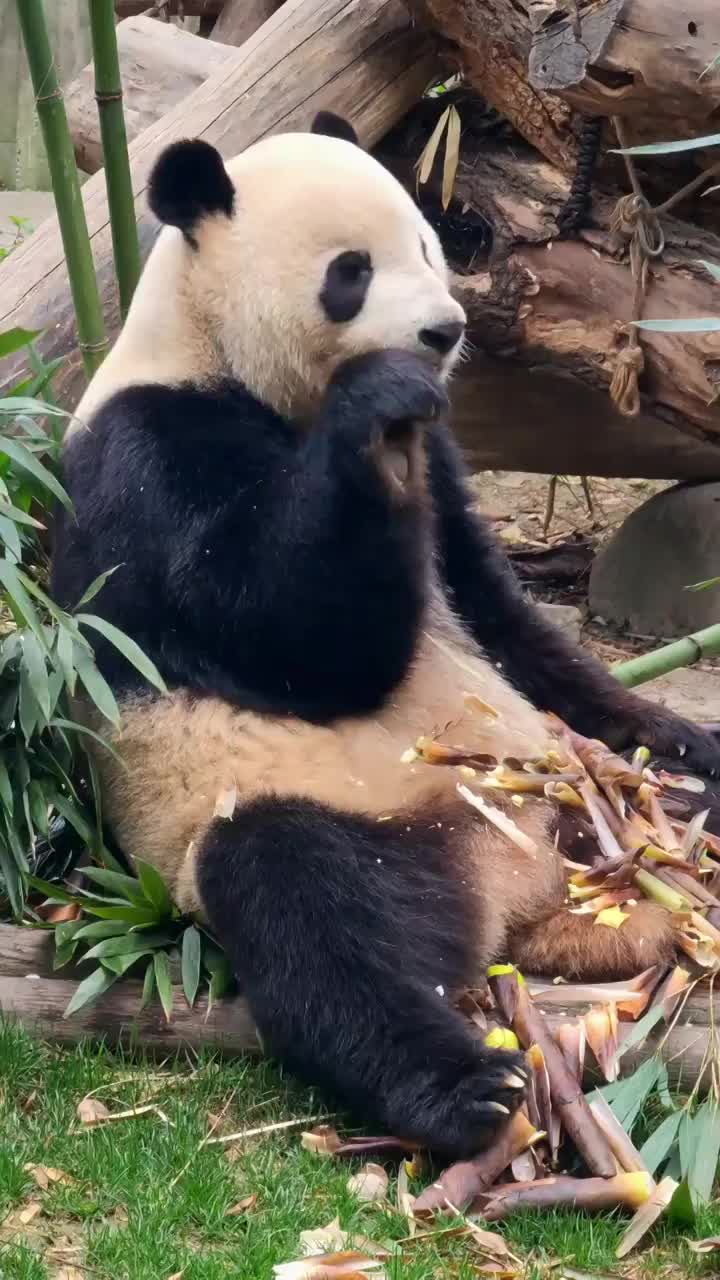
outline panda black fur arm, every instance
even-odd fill
[[[140,386],[117,393],[96,415],[89,430],[75,436],[66,454],[66,480],[77,511],[78,526],[63,516],[54,565],[53,591],[63,605],[73,606],[94,576],[119,564],[96,599],[96,611],[133,636],[155,662],[169,684],[218,695],[246,709],[294,714],[320,722],[377,709],[405,674],[413,655],[426,595],[427,508],[421,483],[394,487],[387,466],[387,446],[412,451],[416,430],[408,420],[439,412],[444,400],[436,380],[414,356],[367,356],[347,363],[332,380],[316,423],[304,435],[233,382],[216,388]],[[129,688],[137,677],[110,645],[97,646],[99,667],[116,689]]]
[[[566,639],[525,597],[506,556],[484,522],[469,509],[471,499],[465,483],[459,452],[447,432],[434,429],[429,437],[431,489],[437,516],[438,549],[442,574],[451,604],[487,654],[500,665],[507,678],[541,710],[555,712],[580,733],[598,737],[619,749],[644,742],[659,755],[683,758],[685,765],[708,773],[720,771],[720,748],[714,738],[698,726],[624,689],[597,660]]]

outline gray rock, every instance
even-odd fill
[[[580,641],[583,617],[581,611],[577,607],[569,605],[546,603],[541,603],[536,606],[545,617],[549,621],[561,629],[569,639],[577,643]]]
[[[678,486],[655,495],[632,513],[595,559],[590,575],[589,596],[591,612],[640,634],[666,638],[679,637],[720,622],[720,585],[703,591],[687,591],[689,585],[720,575],[720,480]]]

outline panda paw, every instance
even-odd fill
[[[712,734],[698,725],[665,709],[643,701],[639,722],[634,724],[632,737],[636,743],[647,746],[654,758],[663,757],[680,761],[687,771],[717,778],[720,774],[720,744]]]
[[[466,1062],[454,1082],[443,1075],[443,1080],[426,1078],[404,1086],[400,1114],[387,1116],[388,1128],[421,1143],[437,1155],[450,1160],[469,1158],[487,1146],[524,1100],[527,1084],[527,1071],[522,1054],[497,1050],[475,1052],[472,1064]]]

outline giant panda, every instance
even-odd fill
[[[121,703],[122,723],[98,758],[107,823],[123,851],[156,864],[184,910],[197,913],[220,940],[245,991],[265,1047],[300,1076],[393,1131],[451,1157],[478,1150],[523,1096],[521,1059],[480,1044],[449,998],[494,960],[512,959],[527,970],[590,979],[626,976],[670,955],[672,942],[663,912],[641,901],[619,930],[593,928],[588,918],[563,912],[563,872],[548,802],[530,799],[512,815],[537,852],[524,852],[457,794],[458,773],[408,758],[408,748],[424,733],[501,758],[541,756],[552,743],[547,710],[620,749],[644,742],[659,754],[684,753],[685,766],[713,772],[720,762],[717,744],[701,729],[627,692],[532,610],[484,524],[472,513],[461,462],[447,427],[446,382],[462,350],[465,316],[451,295],[441,245],[408,193],[358,143],[351,126],[324,112],[308,132],[266,137],[226,164],[203,140],[178,141],[160,154],[149,180],[149,205],[162,224],[117,343],[89,385],[64,444],[64,473],[76,516],[58,515],[51,579],[56,600],[70,608],[99,574],[114,568],[94,603],[97,612],[132,636],[159,667],[170,692],[154,693],[116,650],[100,641],[96,661]]]

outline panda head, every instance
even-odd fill
[[[185,378],[225,372],[240,378],[253,393],[283,413],[300,416],[313,410],[338,362],[369,350],[393,347],[418,352],[446,377],[460,352],[465,316],[448,289],[448,273],[438,239],[402,186],[359,145],[351,125],[323,111],[309,133],[275,135],[257,143],[225,165],[216,149],[201,140],[175,142],[160,155],[149,180],[149,204],[164,226],[125,326],[141,358],[151,342],[156,350],[163,340],[161,307],[177,345],[178,376]],[[168,353],[158,354],[157,368],[168,371]]]

